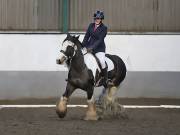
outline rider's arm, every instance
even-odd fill
[[[106,37],[107,31],[107,27],[103,27],[105,28],[100,32],[102,33],[98,35],[98,40],[95,42],[94,43],[92,46],[92,49],[95,50],[98,46],[100,44],[103,42],[105,37]]]
[[[89,39],[90,35],[90,30],[91,24],[90,24],[87,30],[84,38],[82,43],[82,47],[86,47],[86,45]]]

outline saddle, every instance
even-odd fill
[[[102,71],[102,67],[100,61],[96,56],[94,53],[91,53],[94,57],[100,69],[100,73]],[[86,55],[88,53],[86,48],[85,51],[83,50],[84,51],[83,55]],[[108,67],[107,63],[106,62],[105,60],[106,67]]]
[[[94,85],[99,86],[101,86],[103,84],[103,80],[102,76],[103,78],[102,71],[103,70],[100,62],[100,61],[96,56],[94,53],[91,53],[94,58],[95,58],[97,65],[98,66],[100,70],[95,72],[97,72],[97,74],[95,76],[95,80],[98,80],[96,81],[98,82],[94,81],[97,83]],[[107,84],[108,88],[109,86],[113,86],[114,84],[110,78],[108,78],[107,80]],[[83,49],[82,48],[83,55],[86,55],[88,53],[86,49],[87,48]],[[107,69],[108,65],[107,62],[105,61],[106,67]]]

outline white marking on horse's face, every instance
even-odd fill
[[[66,52],[68,46],[72,46],[73,48],[74,44],[74,43],[70,41],[66,40],[67,41],[63,42],[61,49],[63,52]],[[60,52],[59,57],[60,62],[63,63],[66,59],[67,57],[64,53]]]
[[[73,47],[74,45],[74,43],[70,41],[66,40],[67,41],[63,42],[61,50],[66,51],[67,47],[69,46]]]
[[[63,63],[66,59],[66,57],[61,51],[58,58],[58,60],[61,62],[58,64],[63,64]]]

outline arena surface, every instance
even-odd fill
[[[55,112],[55,108],[53,107],[47,108],[0,108],[0,135],[62,135],[74,135],[78,134],[97,135],[150,135],[180,135],[180,109],[176,108],[139,108],[141,109],[133,108],[127,108],[126,111],[128,118],[121,118],[123,117],[115,118],[108,118],[97,121],[86,121],[82,120],[85,114],[86,108],[78,107],[68,108],[67,116],[63,119],[59,119]],[[180,99],[119,99],[123,105],[148,105],[146,106],[155,105],[180,105]],[[55,104],[56,99],[47,99],[43,100],[29,99],[27,100],[5,101],[0,101],[0,105],[15,104]],[[85,104],[85,99],[72,99],[69,104]]]

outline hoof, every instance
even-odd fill
[[[60,118],[64,118],[66,116],[66,112],[68,111],[62,112],[58,110],[56,110],[56,112],[59,117]]]
[[[57,103],[56,107],[56,111],[57,115],[61,118],[64,118],[66,116],[67,110],[67,98],[63,98],[63,96],[60,101]]]

